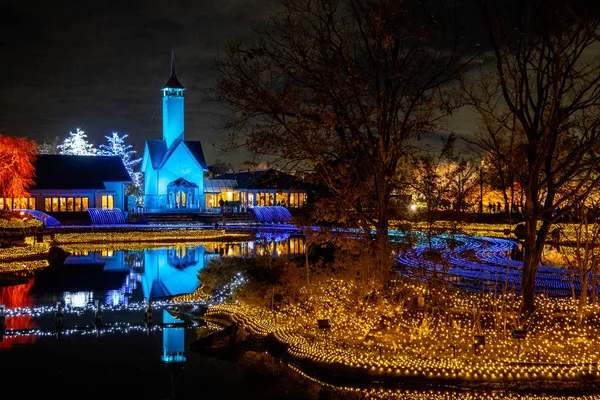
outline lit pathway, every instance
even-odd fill
[[[432,239],[432,244],[431,248],[425,239],[413,249],[397,255],[396,259],[401,266],[399,270],[405,275],[420,276],[424,281],[434,274],[438,277],[444,277],[450,281],[456,282],[460,286],[471,291],[501,291],[506,285],[507,289],[519,293],[520,289],[523,262],[510,259],[511,249],[518,244],[512,240],[488,237],[472,237],[461,235],[441,235]],[[571,278],[565,269],[540,265],[536,279],[536,291],[554,296],[569,296],[571,292]],[[573,276],[576,293],[581,289],[577,278]],[[438,254],[437,262],[431,257],[430,250]]]

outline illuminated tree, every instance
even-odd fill
[[[0,196],[6,198],[11,198],[30,197],[26,189],[34,183],[35,173],[35,169],[33,164],[37,157],[37,145],[35,141],[6,135],[0,135]]]
[[[436,2],[381,0],[283,0],[283,11],[275,15],[267,26],[257,32],[257,38],[229,44],[214,64],[220,74],[215,87],[216,97],[230,106],[233,112],[228,149],[245,146],[253,153],[267,156],[296,170],[303,168],[327,186],[329,215],[351,215],[369,236],[373,225],[376,229],[376,246],[380,253],[389,255],[389,212],[391,194],[399,185],[407,155],[411,150],[411,141],[420,133],[434,130],[438,122],[452,107],[447,91],[440,89],[456,78],[463,63],[458,53],[453,21],[448,21],[446,10]],[[381,264],[382,270],[390,266]]]
[[[522,283],[522,316],[530,316],[534,309],[534,287],[545,241],[553,223],[574,205],[582,202],[600,181],[599,167],[600,125],[600,59],[591,55],[600,23],[595,5],[587,2],[529,0],[509,6],[504,2],[486,2],[493,62],[482,64],[479,77],[465,82],[466,92],[472,104],[481,117],[483,128],[478,144],[484,151],[488,151],[513,173],[524,193],[525,203],[523,211],[526,229]],[[509,154],[516,155],[521,162],[516,162]]]
[[[111,136],[104,136],[107,140],[108,144],[100,144],[97,154],[101,156],[119,156],[123,161],[123,163],[133,182],[133,185],[126,185],[126,194],[138,196],[143,192],[142,187],[142,173],[139,171],[134,171],[134,167],[142,161],[142,158],[132,158],[136,152],[131,144],[126,144],[125,139],[129,136],[127,135],[120,136],[117,132],[113,132]]]
[[[75,133],[71,132],[69,134],[70,136],[65,139],[63,143],[57,146],[59,154],[68,155],[96,155],[97,151],[93,144],[89,143],[86,139],[87,135],[79,128],[77,128]]]
[[[425,218],[429,225],[429,234],[433,225],[438,218],[441,210],[446,207],[447,203],[448,186],[449,182],[445,180],[441,173],[441,159],[428,155],[424,155],[416,158],[413,175],[414,179],[412,185],[417,194],[417,199],[422,199],[425,204]]]
[[[502,194],[504,205],[504,210],[513,212],[517,211],[516,208],[519,198],[518,184],[515,180],[515,168],[507,165],[523,165],[524,161],[522,151],[519,151],[514,145],[514,139],[511,143],[510,133],[501,139],[501,134],[495,134],[498,138],[498,151],[504,155],[502,159],[490,153],[484,154],[483,159],[487,173],[488,180],[492,188],[500,190]]]
[[[454,211],[465,212],[472,204],[472,200],[479,184],[477,174],[477,169],[472,161],[463,159],[454,162],[445,164],[442,173],[445,178],[448,182],[448,196]]]
[[[439,218],[441,211],[450,209],[453,195],[457,195],[461,201],[464,200],[462,191],[464,190],[463,183],[460,179],[458,158],[454,153],[455,135],[451,134],[447,138],[443,140],[443,147],[437,156],[430,153],[419,154],[414,160],[412,173],[410,175],[412,178],[409,184],[416,193],[417,199],[422,200],[425,204],[425,219],[429,223],[428,236],[430,241],[434,222]],[[461,190],[459,193],[454,192],[457,188]]]

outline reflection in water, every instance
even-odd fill
[[[19,285],[9,286],[0,288],[0,304],[4,305],[6,309],[23,308],[32,307],[33,303],[32,296],[28,293],[33,283],[33,279],[30,279],[27,283]],[[20,315],[6,319],[6,329],[11,330],[29,328],[34,327],[33,315]],[[0,336],[0,348],[9,348],[17,344],[35,343],[36,337],[32,335],[26,335],[24,336]]]
[[[289,233],[274,233],[260,232],[257,236],[255,241],[242,242],[238,243],[214,243],[206,244],[206,252],[216,255],[235,256],[268,255],[276,256],[278,255],[283,256],[287,255],[292,256],[300,255],[304,254],[304,241],[303,237],[297,236],[290,236]]]
[[[66,259],[65,265],[57,268],[46,268],[36,273],[34,285],[31,291],[35,299],[36,305],[55,305],[59,300],[66,308],[84,308],[98,299],[106,308],[161,299],[183,294],[193,293],[199,286],[198,273],[212,258],[224,256],[241,257],[255,254],[276,256],[301,255],[304,251],[303,237],[291,236],[287,233],[277,233],[261,232],[255,241],[226,243],[218,242],[203,243],[202,245],[180,244],[162,248],[139,250],[123,250],[81,251],[75,252]]]
[[[144,254],[144,270],[141,275],[140,282],[143,292],[144,298],[152,300],[182,294],[192,293],[198,288],[199,284],[197,277],[198,271],[204,267],[205,263],[204,254],[205,250],[203,246],[191,247],[176,246],[169,249],[145,250]]]
[[[95,302],[99,301],[103,310],[108,312],[133,310],[150,300],[155,302],[178,295],[192,293],[199,287],[198,273],[212,258],[224,256],[246,256],[254,254],[289,255],[300,255],[304,249],[303,238],[286,235],[264,233],[252,242],[223,243],[213,242],[201,245],[179,244],[163,248],[139,250],[125,250],[77,251],[70,255],[63,265],[45,268],[36,272],[32,278],[24,279],[26,283],[0,288],[0,305],[4,305],[9,312],[6,322],[7,333],[0,344],[0,348],[7,348],[16,343],[33,343],[38,335],[52,334],[53,320],[58,303],[62,306],[69,325],[86,325],[76,318],[83,319],[94,307]],[[168,363],[184,362],[184,327],[171,327],[164,327],[162,360]],[[105,326],[104,332],[127,330],[113,321]],[[163,310],[162,314],[163,322],[170,324],[181,322]],[[45,316],[43,326],[36,328],[41,316]],[[240,284],[244,280],[239,276],[233,284]],[[139,322],[139,316],[132,315],[134,324]]]
[[[184,362],[186,361],[184,354],[186,348],[185,345],[185,327],[169,327],[163,329],[163,344],[162,361],[169,363]],[[163,309],[163,323],[167,324],[180,323],[181,321],[173,317],[168,311]]]
[[[4,373],[5,380],[21,385],[27,381],[46,382],[37,386],[43,392],[48,387],[71,388],[74,381],[91,388],[96,380],[103,383],[95,390],[121,388],[130,377],[141,377],[149,383],[134,389],[137,393],[127,398],[188,398],[197,393],[198,383],[207,378],[208,393],[221,393],[223,385],[210,385],[221,376],[229,375],[224,384],[231,382],[232,371],[228,364],[214,375],[215,363],[188,353],[189,342],[197,339],[195,329],[170,315],[164,308],[169,303],[161,300],[166,297],[194,292],[199,285],[198,272],[214,258],[224,256],[242,256],[254,254],[257,249],[269,248],[268,241],[275,241],[273,254],[298,254],[303,247],[295,237],[290,244],[278,237],[263,238],[259,242],[229,243],[180,244],[159,249],[112,251],[79,251],[72,254],[60,268],[46,268],[32,272],[33,276],[21,284],[0,288],[0,301],[7,309],[6,334],[0,344],[0,354],[11,366]],[[149,300],[153,300],[155,321],[150,325],[143,319],[143,311]],[[58,332],[56,327],[57,303],[64,307],[64,327]],[[96,300],[103,310],[103,325],[95,325]],[[245,375],[236,378],[245,392],[249,391]],[[45,365],[51,358],[54,368],[36,370],[32,365]],[[116,373],[115,366],[123,366],[124,374]],[[32,345],[15,348],[15,343]],[[166,385],[170,389],[170,397],[164,391]],[[157,363],[163,364],[164,369],[156,369]]]
[[[77,292],[75,293],[65,292],[63,298],[63,303],[65,307],[78,308],[82,308],[93,302],[93,292]]]

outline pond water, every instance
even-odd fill
[[[0,369],[4,391],[9,390],[18,394],[15,398],[56,395],[62,398],[102,397],[113,398],[178,399],[197,397],[253,399],[308,398],[302,385],[283,381],[274,374],[258,374],[244,365],[201,356],[186,349],[197,338],[196,327],[183,326],[161,307],[162,300],[173,295],[191,293],[198,287],[197,273],[213,258],[225,255],[242,255],[266,250],[254,242],[177,246],[139,251],[81,251],[68,257],[63,266],[43,268],[29,275],[15,274],[14,284],[0,287],[0,304],[6,308],[6,332],[0,336]],[[302,238],[280,235],[267,237],[269,250],[281,255],[303,252]],[[149,327],[144,323],[148,300],[153,300],[153,325]],[[63,308],[62,330],[55,330],[57,303]],[[96,312],[98,305],[102,311],[102,328],[96,329]]]
[[[6,310],[6,332],[0,335],[0,373],[3,390],[17,393],[16,398],[55,396],[62,398],[190,399],[198,397],[216,399],[328,399],[327,390],[274,360],[269,361],[272,365],[260,361],[234,362],[203,356],[189,350],[188,346],[197,339],[201,327],[185,325],[175,319],[164,309],[165,299],[175,295],[193,293],[200,285],[196,274],[214,258],[225,255],[236,256],[265,252],[282,256],[304,254],[303,238],[286,234],[271,234],[254,241],[234,243],[207,243],[200,245],[181,245],[133,251],[80,251],[69,256],[63,266],[42,268],[31,274],[15,274],[12,284],[0,287],[0,303]],[[370,396],[374,398],[418,398],[422,399],[463,398],[464,392],[443,392],[429,388],[403,388],[389,396]],[[520,398],[514,394],[468,392],[467,398]],[[144,322],[149,299],[153,306],[153,325],[149,326]],[[59,304],[63,311],[62,330],[56,330],[56,311]],[[102,310],[102,327],[96,328],[98,308]],[[348,398],[357,398],[355,393]]]

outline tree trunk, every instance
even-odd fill
[[[541,262],[541,258],[544,240],[541,240],[540,246],[540,236],[544,233],[540,227],[540,232],[537,231],[537,218],[533,217],[529,217],[526,221],[526,234],[524,250],[524,260],[522,280],[522,299],[521,312],[524,317],[528,317],[534,312],[535,290],[535,280],[539,266]]]
[[[376,228],[376,246],[375,246],[377,265],[377,269],[382,279],[382,282],[386,287],[389,283],[390,271],[393,263],[389,238],[389,218],[388,214],[389,202],[389,196],[386,192],[379,194],[379,205],[378,218]]]
[[[588,281],[589,274],[585,271],[584,273],[580,274],[581,287],[581,291],[578,304],[577,317],[578,325],[581,326],[583,319],[583,315],[584,309],[587,303]]]

